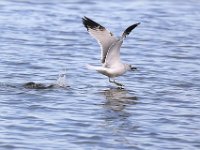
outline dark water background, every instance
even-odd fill
[[[100,149],[159,150],[167,149],[172,150],[200,150],[200,0],[167,0],[163,1],[139,0],[130,1],[108,0],[97,1],[69,0],[42,0],[38,1],[32,0],[0,0],[0,7],[0,127],[0,150],[33,150]],[[81,22],[82,16],[89,16],[109,29],[118,37],[126,27],[137,22],[142,22],[129,36],[124,42],[121,50],[123,61],[136,65],[138,72],[130,72],[117,79],[126,85],[124,90],[117,89],[109,83],[107,78],[97,73],[86,69],[85,65],[90,63],[98,66],[100,53],[98,44],[87,33]],[[47,84],[55,82],[60,72],[67,68],[67,81],[70,86],[69,88],[57,88],[38,90],[22,88],[22,84],[31,81]]]

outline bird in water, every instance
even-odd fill
[[[52,88],[56,85],[53,84],[47,85],[40,83],[30,82],[28,82],[24,84],[23,87],[29,89],[47,89]]]
[[[48,85],[41,83],[32,82],[28,82],[24,84],[23,85],[24,88],[31,89],[47,89],[59,87],[66,88],[64,87],[69,87],[69,85],[67,85],[66,78],[66,70],[64,70],[64,72],[59,74],[59,76],[56,82],[57,83],[48,84]]]
[[[136,23],[128,27],[123,33],[120,38],[116,38],[111,32],[104,27],[103,26],[87,17],[83,17],[82,20],[83,24],[86,28],[90,35],[97,40],[100,45],[101,49],[101,60],[102,66],[94,66],[88,65],[87,67],[90,69],[95,70],[100,73],[108,77],[110,83],[113,83],[122,88],[123,84],[116,82],[114,78],[122,75],[128,71],[132,70],[132,71],[137,69],[133,66],[129,64],[125,64],[121,62],[120,55],[120,48],[122,44],[124,39],[129,35],[132,30],[140,24],[141,23]]]

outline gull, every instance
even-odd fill
[[[87,17],[84,16],[82,19],[83,24],[86,28],[90,35],[97,40],[101,48],[101,60],[102,66],[97,66],[87,65],[88,69],[96,70],[98,72],[108,77],[110,83],[113,83],[122,88],[123,84],[116,82],[114,78],[122,75],[128,71],[133,70],[137,69],[136,68],[129,64],[125,64],[121,62],[120,55],[120,48],[123,42],[123,41],[132,30],[140,24],[141,23],[137,23],[130,26],[124,31],[120,38],[116,38],[113,34],[113,33],[108,30],[104,27],[103,26]],[[113,80],[110,79],[112,78]]]

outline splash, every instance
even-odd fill
[[[56,85],[60,87],[67,87],[66,73],[66,68],[64,71],[60,73],[58,78],[56,82]]]

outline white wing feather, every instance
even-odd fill
[[[105,63],[105,59],[109,49],[111,45],[117,41],[117,40],[111,32],[104,27],[90,19],[86,17],[83,18],[83,23],[87,29],[90,35],[97,40],[100,45],[101,49],[101,59],[102,63]]]
[[[127,28],[126,29],[123,33],[120,39],[116,41],[116,42],[112,44],[108,51],[106,57],[104,66],[105,65],[107,67],[114,67],[120,64],[121,64],[120,53],[120,49],[124,39],[125,39],[127,35],[129,35],[132,30],[140,24],[141,23],[137,23],[135,24],[134,24],[130,26]]]
[[[105,64],[103,64],[107,67],[111,68],[119,65],[120,63],[121,65],[120,53],[120,49],[123,42],[124,41],[120,39],[113,44],[112,45],[108,51],[107,56],[106,54]]]

